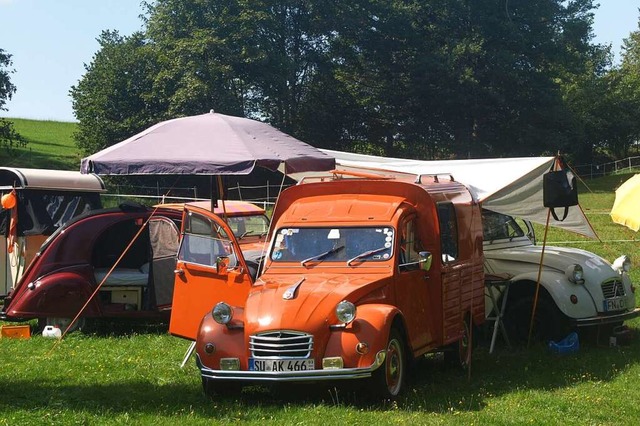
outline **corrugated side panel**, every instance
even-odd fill
[[[443,335],[445,344],[457,339],[463,331],[463,315],[472,310],[475,323],[480,323],[484,318],[484,274],[482,264],[477,262],[474,264],[469,263],[462,265],[457,265],[442,274],[443,290]]]

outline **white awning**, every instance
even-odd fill
[[[321,150],[336,159],[337,170],[363,171],[388,175],[421,175],[434,174],[451,175],[457,181],[466,185],[474,197],[485,208],[545,225],[549,210],[543,206],[543,175],[551,169],[555,157],[533,157],[428,161],[392,158],[358,154],[329,150]],[[561,222],[551,217],[549,224],[594,239],[598,238],[580,206],[570,206],[567,218]]]

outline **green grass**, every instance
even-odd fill
[[[41,168],[63,170],[80,170],[81,155],[73,139],[73,134],[76,130],[77,124],[73,123],[9,118],[8,120],[13,122],[15,130],[28,141],[25,148],[16,148],[14,153],[10,154],[5,150],[0,150],[0,165],[7,167]]]
[[[508,349],[500,339],[494,354],[489,354],[485,341],[475,351],[470,379],[462,372],[446,367],[439,356],[422,359],[412,373],[408,392],[397,403],[373,403],[363,398],[367,387],[349,389],[319,386],[263,388],[248,388],[240,395],[207,399],[202,395],[199,374],[192,359],[183,370],[179,367],[189,342],[167,335],[165,327],[122,327],[108,323],[89,331],[72,333],[59,342],[36,335],[27,340],[0,339],[0,425],[103,424],[113,425],[142,424],[166,425],[183,424],[299,424],[304,425],[359,424],[492,424],[635,425],[640,417],[640,343],[639,339],[640,319],[628,322],[636,334],[631,345],[609,348],[597,342],[581,342],[581,351],[574,355],[553,355],[540,345],[525,349]],[[611,260],[623,253],[631,254],[634,259],[640,258],[637,234],[611,222],[608,212],[613,202],[613,189],[629,176],[612,176],[588,182],[593,194],[581,188],[579,200],[603,242],[594,241],[556,230],[549,231],[548,241],[558,245],[569,245],[593,251]],[[71,138],[73,124],[17,120],[17,129],[30,138],[30,147],[35,153],[18,157],[13,165],[23,167],[50,167],[48,155],[53,154],[60,164],[80,165]],[[632,277],[635,283],[640,283],[639,265],[635,260]]]

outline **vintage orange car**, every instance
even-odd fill
[[[370,380],[369,390],[379,396],[394,398],[402,392],[410,360],[430,352],[446,351],[462,365],[468,365],[471,357],[470,328],[484,322],[484,285],[481,213],[467,188],[450,177],[419,175],[414,182],[334,172],[333,178],[309,179],[282,192],[273,213],[269,247],[262,274],[254,281],[228,226],[203,209],[186,206],[183,219],[183,236],[178,255],[170,333],[195,341],[196,362],[201,372],[204,391],[209,394],[252,383]]]

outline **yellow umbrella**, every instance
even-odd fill
[[[615,201],[610,214],[613,222],[623,225],[635,231],[640,230],[640,174],[636,174],[621,185],[616,191]]]

